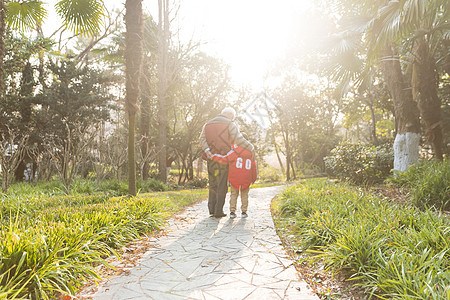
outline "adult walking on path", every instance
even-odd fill
[[[283,187],[267,187],[250,190],[250,198],[254,204],[249,207],[253,218],[227,218],[215,219],[202,216],[197,212],[207,208],[206,200],[190,208],[171,221],[167,235],[153,239],[154,248],[146,253],[138,265],[127,274],[112,278],[91,297],[98,300],[179,299],[294,299],[306,300],[319,298],[313,294],[305,282],[300,280],[292,262],[285,252],[275,231],[270,212],[270,203],[272,198],[281,191]]]
[[[227,107],[222,110],[221,114],[207,122],[203,128],[200,137],[200,144],[204,153],[203,158],[207,159],[207,163],[209,186],[208,211],[210,215],[219,218],[226,216],[223,209],[226,194],[228,190],[228,174],[229,166],[221,164],[211,159],[214,154],[225,155],[232,149],[232,145],[235,144],[251,152],[254,150],[254,146],[243,137],[235,123],[233,121],[236,116],[236,112],[232,107]]]

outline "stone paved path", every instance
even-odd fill
[[[170,221],[170,233],[154,240],[155,248],[145,254],[140,264],[127,275],[123,275],[112,278],[98,290],[93,299],[103,300],[118,299],[123,300],[158,299],[297,299],[301,300],[318,299],[311,291],[305,282],[300,280],[292,262],[285,252],[275,231],[270,212],[270,201],[284,187],[267,187],[250,190],[248,218],[241,218],[239,211],[237,218],[231,220],[228,216],[218,220],[208,217],[207,202],[205,201],[189,208],[178,217]],[[229,215],[228,194],[224,211]]]

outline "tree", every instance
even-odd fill
[[[371,49],[394,42],[405,43],[404,52],[409,55],[408,65],[412,70],[411,78],[412,96],[414,100],[418,105],[421,117],[425,124],[427,138],[433,149],[435,156],[438,160],[443,160],[443,150],[441,106],[441,101],[438,95],[439,77],[439,70],[438,61],[444,61],[449,54],[443,48],[444,40],[448,39],[448,33],[450,29],[450,9],[446,0],[430,0],[408,1],[387,1],[378,10],[369,36],[371,41]]]
[[[17,134],[22,133],[28,137],[27,141],[29,146],[42,143],[42,136],[36,127],[36,113],[39,108],[36,96],[42,88],[39,81],[35,79],[35,70],[39,68],[36,64],[39,53],[50,48],[50,42],[46,39],[40,37],[33,39],[27,38],[22,36],[16,37],[9,31],[5,38],[6,44],[3,62],[3,70],[8,74],[4,78],[4,85],[2,101],[0,101],[0,133],[6,133],[8,128],[17,128]],[[23,180],[26,166],[26,163],[34,163],[33,158],[29,155],[33,153],[29,151],[22,158],[15,171],[15,179],[19,181]]]
[[[139,97],[140,89],[140,84],[142,64],[142,49],[143,23],[142,0],[127,0],[125,4],[126,10],[125,21],[126,25],[125,48],[125,57],[126,75],[126,96],[125,101],[128,114],[128,172],[129,194],[134,196],[137,192],[136,187],[135,131],[136,115],[138,109],[137,102]]]
[[[177,62],[182,66],[179,75],[180,78],[177,87],[178,91],[175,105],[171,105],[168,141],[168,145],[175,154],[181,169],[178,182],[183,184],[188,180],[192,180],[194,176],[194,168],[193,164],[195,160],[200,158],[201,152],[198,139],[203,125],[210,118],[220,112],[223,102],[230,90],[228,72],[228,68],[217,59],[202,52],[198,52],[186,56]]]
[[[0,132],[0,164],[2,176],[2,192],[6,193],[10,185],[14,175],[15,170],[21,161],[23,157],[27,151],[26,147],[28,136],[17,130],[8,128],[7,132]]]
[[[102,23],[103,9],[103,1],[99,0],[78,1],[72,0],[60,0],[55,5],[56,11],[63,21],[61,28],[70,29],[74,34],[95,35],[99,32]],[[39,0],[27,0],[23,1],[6,1],[6,22],[10,28],[22,31],[36,30],[40,30],[40,27],[47,15],[47,11],[44,6],[44,2]]]
[[[333,36],[333,50],[336,64],[333,70],[333,79],[340,81],[346,92],[348,86],[353,83],[357,87],[372,79],[371,69],[381,66],[382,74],[394,103],[396,125],[397,131],[394,144],[394,170],[404,171],[409,165],[417,160],[419,155],[420,127],[417,106],[413,100],[401,67],[397,46],[393,41],[376,47],[369,42],[373,41],[367,37],[373,25],[369,20],[377,19],[373,15],[376,11],[376,3],[368,3],[354,4],[350,1],[342,1],[343,7],[341,13],[346,17],[341,20],[340,31]],[[364,15],[353,16],[355,10]]]
[[[392,101],[385,83],[379,71],[374,68],[372,76],[368,76],[367,80],[357,88],[351,90],[346,96],[341,99],[342,107],[342,113],[344,113],[343,125],[346,130],[345,135],[345,140],[357,140],[365,143],[369,143],[376,146],[377,145],[393,141],[395,132],[395,125],[391,118],[395,115]]]
[[[159,171],[159,177],[161,181],[166,182],[167,178],[167,131],[168,115],[167,108],[168,74],[167,70],[168,62],[168,44],[170,37],[169,27],[170,23],[169,18],[169,0],[158,0],[158,65],[157,63],[158,71],[158,78],[159,82],[158,87],[159,119],[158,130],[159,134],[158,139],[158,149],[159,157],[158,161]]]
[[[286,158],[285,171],[287,180],[295,179],[297,175],[297,170],[314,169],[324,169],[323,159],[338,142],[336,127],[337,118],[339,114],[339,106],[336,102],[336,98],[331,94],[330,90],[320,88],[311,83],[307,84],[299,83],[298,77],[287,76],[282,82],[271,94],[276,104],[277,109],[274,110],[275,115],[272,120],[270,129],[271,133],[281,137],[281,150]],[[277,143],[277,141],[271,136],[272,142]]]
[[[366,46],[366,66],[373,66],[377,61],[381,65],[386,83],[393,99],[396,113],[397,133],[394,149],[395,156],[394,169],[402,171],[406,169],[408,165],[418,159],[418,147],[420,138],[419,109],[421,117],[425,124],[428,140],[432,144],[436,159],[442,159],[442,138],[440,100],[437,93],[439,73],[439,69],[445,69],[443,66],[439,68],[437,61],[445,61],[449,51],[443,50],[449,26],[449,10],[446,1],[439,0],[427,1],[381,1],[340,1],[344,8],[341,12],[349,21],[340,34],[349,37],[344,44],[347,49],[356,48],[360,45]],[[408,75],[404,70],[413,70]]]
[[[4,40],[6,29],[6,13],[5,0],[0,0],[0,101],[2,101],[4,96],[4,72],[3,65],[5,46]]]
[[[148,179],[150,170],[150,159],[153,157],[151,149],[151,141],[152,135],[150,131],[152,127],[152,118],[156,115],[153,111],[157,109],[153,103],[157,95],[157,85],[155,82],[157,79],[157,75],[156,71],[158,52],[158,28],[152,17],[147,17],[144,29],[144,59],[143,69],[141,83],[142,87],[141,100],[141,108],[139,132],[140,136],[140,150],[142,161],[141,163],[142,167],[142,179],[144,180]]]
[[[17,30],[24,31],[36,30],[40,33],[42,23],[47,15],[47,11],[44,7],[44,2],[39,0],[9,1],[1,0],[0,3],[0,98],[4,93],[4,88],[3,84],[4,76],[3,62],[4,58],[4,47],[6,27]],[[60,27],[66,29],[72,30],[75,34],[90,35],[94,35],[99,32],[102,22],[101,17],[103,14],[103,1],[99,0],[78,1],[70,0],[59,0],[55,6],[57,12],[62,19],[64,24]]]
[[[102,122],[109,120],[110,116],[110,111],[114,106],[110,103],[111,97],[107,88],[112,79],[99,70],[86,66],[79,68],[76,61],[65,60],[50,64],[49,69],[52,73],[52,80],[37,97],[42,108],[37,111],[37,128],[44,137],[46,154],[50,154],[66,188],[66,192],[70,192],[70,186],[74,177],[77,173],[80,165],[80,157],[92,142],[96,133],[95,129]]]

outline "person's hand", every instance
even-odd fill
[[[208,149],[206,150],[205,151],[206,155],[208,159],[212,159],[213,155],[209,149]]]

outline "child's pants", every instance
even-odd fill
[[[230,212],[236,212],[237,200],[237,199],[239,195],[239,190],[234,188],[235,187],[231,186],[230,205]],[[241,189],[240,194],[241,192],[241,212],[247,212],[248,204],[248,197],[250,188],[248,188],[244,190]]]

